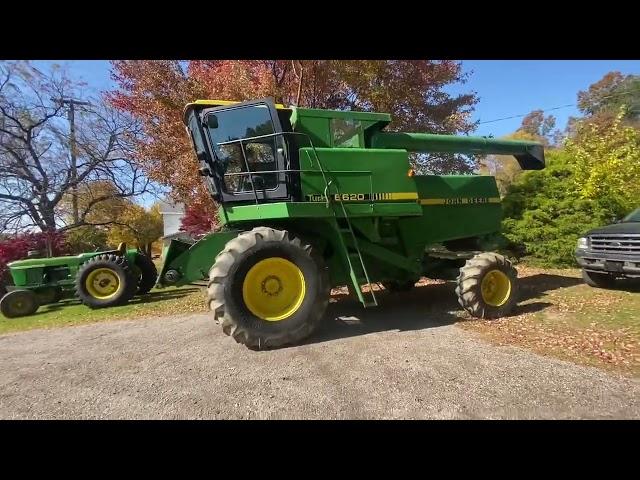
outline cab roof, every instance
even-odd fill
[[[199,99],[186,105],[183,111],[183,123],[187,124],[187,115],[189,111],[196,107],[212,107],[225,106],[243,103],[243,101],[215,100],[217,99]],[[282,104],[275,104],[275,108],[279,110],[288,110],[290,109]]]

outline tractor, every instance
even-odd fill
[[[409,160],[412,153],[502,154],[514,156],[523,170],[544,169],[544,149],[539,143],[475,137],[385,131],[392,118],[386,113],[327,110],[276,105],[271,98],[245,102],[198,100],[185,106],[183,119],[197,158],[199,172],[217,206],[221,229],[193,243],[174,239],[163,250],[164,263],[158,278],[158,286],[180,286],[200,280],[208,281],[207,302],[223,332],[251,349],[265,349],[300,343],[319,326],[328,304],[331,288],[347,285],[365,308],[378,306],[375,283],[393,292],[411,289],[421,277],[455,279],[459,304],[474,317],[495,318],[507,315],[517,303],[517,273],[510,261],[500,254],[484,251],[485,240],[501,230],[501,200],[494,176],[477,175],[416,175]]]
[[[0,310],[5,317],[14,318],[34,314],[41,305],[56,303],[64,296],[73,292],[83,304],[93,309],[121,305],[127,302],[136,294],[146,294],[153,288],[157,279],[157,269],[150,258],[134,249],[127,249],[126,244],[122,243],[114,250],[93,252],[70,256],[42,258],[39,252],[32,252],[29,258],[8,263],[8,268],[14,284],[6,287],[8,291],[0,300]]]

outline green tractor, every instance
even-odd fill
[[[543,146],[532,142],[384,131],[391,120],[390,114],[286,107],[268,99],[246,102],[199,100],[186,106],[183,117],[199,163],[199,171],[218,207],[221,230],[193,243],[174,240],[163,251],[164,263],[158,279],[158,286],[177,286],[208,279],[208,304],[223,331],[251,349],[278,347],[299,342],[312,333],[323,317],[332,287],[347,285],[365,308],[379,305],[374,282],[394,291],[410,289],[421,276],[457,279],[456,292],[460,305],[474,317],[493,318],[507,315],[517,302],[517,274],[509,260],[501,255],[483,251],[482,239],[501,230],[501,201],[494,177],[467,175],[414,175],[409,158],[411,152],[513,155],[523,169],[544,169]]]
[[[124,243],[114,250],[85,253],[79,255],[48,258],[39,258],[37,253],[30,258],[9,263],[9,271],[14,284],[6,287],[8,291],[0,300],[0,310],[5,317],[14,318],[34,314],[41,305],[56,303],[67,293],[74,292],[81,302],[91,308],[101,308],[124,304],[136,294],[147,294],[157,281],[157,269],[150,258],[134,249],[127,249]]]

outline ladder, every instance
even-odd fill
[[[342,227],[339,222],[339,218],[329,192],[330,187],[333,182],[332,180],[327,180],[326,173],[318,156],[314,145],[310,137],[303,135],[307,137],[325,184],[324,193],[327,208],[331,208],[333,216],[333,223],[338,235],[343,257],[346,261],[352,286],[359,300],[365,308],[377,306],[378,304],[361,252],[359,248],[357,238],[353,229],[348,213],[337,185],[334,187],[337,195],[337,202],[340,206],[341,211],[346,227]],[[361,287],[368,286],[368,299],[365,295]]]
[[[325,176],[325,182],[326,186],[324,192],[327,203],[327,207],[332,209],[333,217],[333,222],[338,234],[339,241],[348,270],[352,285],[359,300],[365,308],[378,306],[378,304],[358,243],[354,230],[337,185],[335,188],[338,200],[346,227],[340,225],[339,218],[333,203],[331,202],[328,190],[333,181],[329,180],[327,183]],[[367,296],[362,290],[361,286],[368,286]]]

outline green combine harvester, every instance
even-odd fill
[[[323,317],[332,287],[347,285],[365,308],[379,305],[373,284],[381,284],[391,291],[409,290],[422,275],[432,278],[457,278],[456,292],[460,305],[473,316],[490,319],[508,314],[517,302],[517,274],[511,263],[499,254],[482,251],[482,238],[500,231],[501,203],[495,180],[492,176],[415,175],[408,160],[410,152],[514,155],[522,169],[544,169],[543,146],[532,142],[384,131],[391,120],[390,114],[283,107],[267,99],[247,102],[200,100],[187,105],[183,116],[199,162],[199,171],[218,206],[222,231],[209,234],[196,243],[173,240],[164,252],[164,264],[158,278],[158,286],[183,285],[208,278],[208,303],[224,332],[250,348],[261,349],[297,343],[312,333]]]
[[[450,175],[415,175],[408,160],[410,152],[514,155],[523,169],[544,169],[543,146],[532,142],[384,131],[391,120],[390,114],[284,107],[268,99],[246,102],[200,100],[185,106],[184,119],[199,162],[199,170],[217,206],[222,229],[195,242],[173,240],[163,253],[164,263],[159,276],[149,258],[122,245],[116,251],[87,253],[75,257],[39,258],[13,262],[8,265],[15,284],[0,302],[2,313],[9,318],[34,313],[40,304],[56,302],[64,289],[74,289],[81,301],[93,309],[126,303],[135,293],[147,293],[157,280],[157,286],[179,286],[208,279],[208,304],[225,333],[250,348],[261,349],[297,343],[312,333],[323,317],[332,287],[346,285],[366,308],[379,305],[374,284],[381,284],[390,291],[410,290],[421,276],[457,280],[456,292],[460,305],[474,317],[493,318],[508,315],[517,301],[517,274],[511,263],[501,255],[483,251],[483,238],[500,231],[501,203],[495,180],[492,176]]]

